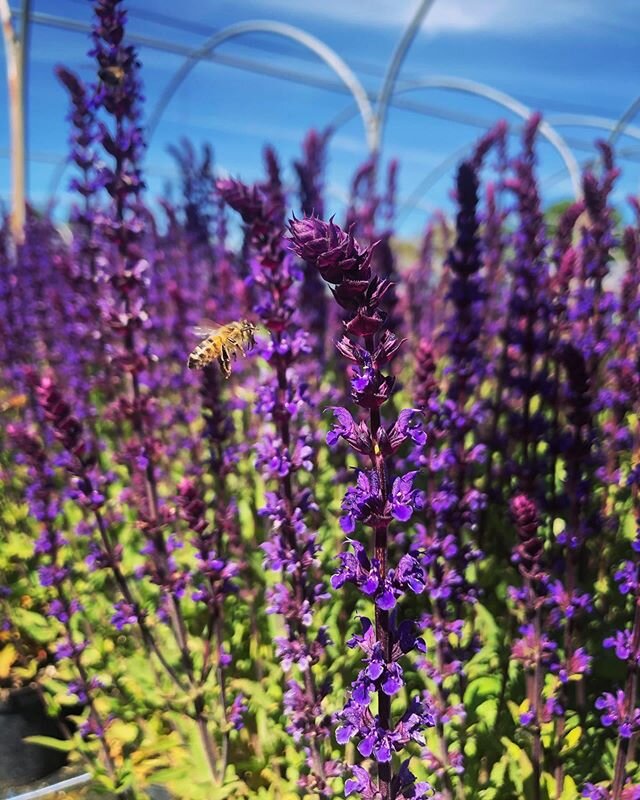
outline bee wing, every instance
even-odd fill
[[[199,324],[193,327],[192,332],[195,337],[202,339],[206,338],[219,331],[223,326],[216,322],[206,318],[200,320]]]

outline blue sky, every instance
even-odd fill
[[[640,4],[633,0],[436,0],[403,66],[400,80],[409,81],[434,76],[457,76],[490,85],[543,112],[550,121],[572,112],[617,119],[640,92]],[[149,193],[157,194],[176,171],[165,147],[183,136],[213,145],[219,168],[250,181],[261,173],[261,149],[267,141],[276,147],[286,167],[299,155],[301,139],[310,127],[323,128],[351,106],[349,97],[335,90],[311,87],[220,63],[201,63],[194,69],[168,107],[149,146],[147,158]],[[351,67],[369,91],[379,90],[386,66],[418,0],[224,0],[130,0],[130,33],[192,48],[200,45],[212,31],[248,19],[271,19],[301,27],[333,48]],[[35,23],[32,29],[29,94],[30,193],[34,203],[42,205],[56,185],[61,212],[70,203],[65,188],[71,173],[60,174],[66,150],[66,96],[53,75],[54,64],[63,63],[91,79],[87,34]],[[398,157],[401,163],[399,195],[408,198],[429,173],[482,133],[483,126],[504,116],[517,128],[517,119],[489,102],[446,90],[416,90],[402,97],[430,113],[392,108],[385,136],[384,157]],[[336,80],[326,67],[296,45],[266,34],[253,34],[221,46],[220,55],[290,71],[294,75],[332,83]],[[340,211],[349,177],[366,155],[362,125],[356,117],[338,128],[329,147],[329,210]],[[147,110],[152,107],[184,57],[141,46]],[[431,210],[448,204],[453,166],[418,201],[418,208],[403,215],[402,229],[408,233],[418,230]],[[556,152],[544,142],[540,147],[540,170],[547,202],[569,197],[571,188]],[[616,194],[621,203],[640,183],[640,139],[621,138],[623,176]],[[33,0],[34,12],[87,24],[91,20],[90,0]],[[588,128],[559,126],[579,162],[593,158],[592,140],[607,133]],[[8,126],[6,113],[0,126],[0,197],[6,199],[9,191]],[[7,108],[4,82],[0,91],[0,107]],[[631,132],[640,134],[640,118]]]

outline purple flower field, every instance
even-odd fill
[[[183,179],[177,201],[145,195],[142,68],[126,34],[126,15],[120,0],[94,0],[91,45],[97,81],[87,84],[62,65],[56,71],[66,90],[75,206],[65,225],[28,207],[23,241],[14,240],[7,215],[0,233],[0,694],[35,683],[54,717],[64,713],[62,737],[33,740],[62,751],[109,797],[146,798],[155,785],[184,800],[350,798],[366,800],[640,800],[640,204],[633,198],[623,214],[610,200],[618,175],[615,153],[602,142],[599,162],[582,174],[582,199],[548,211],[535,173],[540,116],[529,119],[515,148],[502,122],[481,139],[455,172],[456,219],[435,215],[409,257],[394,235],[396,162],[356,164],[347,218],[337,218],[325,193],[326,135],[308,133],[288,186],[275,151],[264,150],[264,179],[253,185],[217,175],[211,151],[183,142],[171,149]],[[203,369],[186,367],[203,318],[216,321]]]

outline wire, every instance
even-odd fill
[[[56,165],[62,165],[65,169],[71,163],[68,159],[68,153],[62,153],[39,151],[30,154],[30,160],[36,163]],[[161,165],[157,163],[145,163],[145,171],[149,174],[158,177],[175,178],[179,176],[178,170],[169,168],[165,165]],[[12,154],[10,148],[6,147],[0,147],[0,159],[12,159]]]

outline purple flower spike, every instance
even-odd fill
[[[418,449],[427,443],[419,410],[405,408],[390,425],[383,424],[382,411],[392,395],[395,385],[394,376],[381,371],[399,351],[402,341],[383,325],[394,302],[388,277],[392,268],[387,263],[383,279],[373,273],[373,248],[362,248],[355,239],[351,228],[347,233],[333,223],[311,217],[289,222],[292,250],[327,282],[338,305],[348,313],[344,323],[346,333],[337,344],[337,351],[348,361],[351,396],[361,415],[356,420],[347,408],[333,407],[335,421],[326,439],[332,448],[342,439],[368,463],[357,470],[355,484],[348,487],[342,500],[340,524],[353,551],[339,554],[340,567],[330,580],[335,591],[351,583],[374,604],[375,624],[365,617],[361,620],[363,632],[349,640],[349,646],[362,649],[364,665],[352,684],[350,695],[338,719],[336,739],[340,745],[353,738],[360,756],[377,761],[376,781],[358,765],[345,784],[345,795],[359,794],[363,798],[424,796],[405,764],[395,775],[391,758],[411,740],[423,742],[419,729],[434,722],[431,716],[414,711],[418,708],[412,699],[408,712],[394,726],[389,698],[397,696],[405,686],[403,666],[398,662],[412,649],[423,649],[424,642],[415,638],[410,621],[398,627],[395,621],[396,608],[406,592],[420,593],[426,588],[426,574],[417,557],[407,554],[400,558],[395,569],[389,562],[389,529],[394,521],[405,524],[424,506],[423,493],[413,485],[418,473],[414,470],[389,479],[393,457],[407,439]],[[371,529],[370,550],[357,540],[363,526]],[[374,716],[369,708],[377,694],[378,715]],[[392,204],[394,175],[391,171],[389,200]],[[362,181],[369,180],[371,169],[362,171]],[[388,250],[383,241],[381,260]]]

